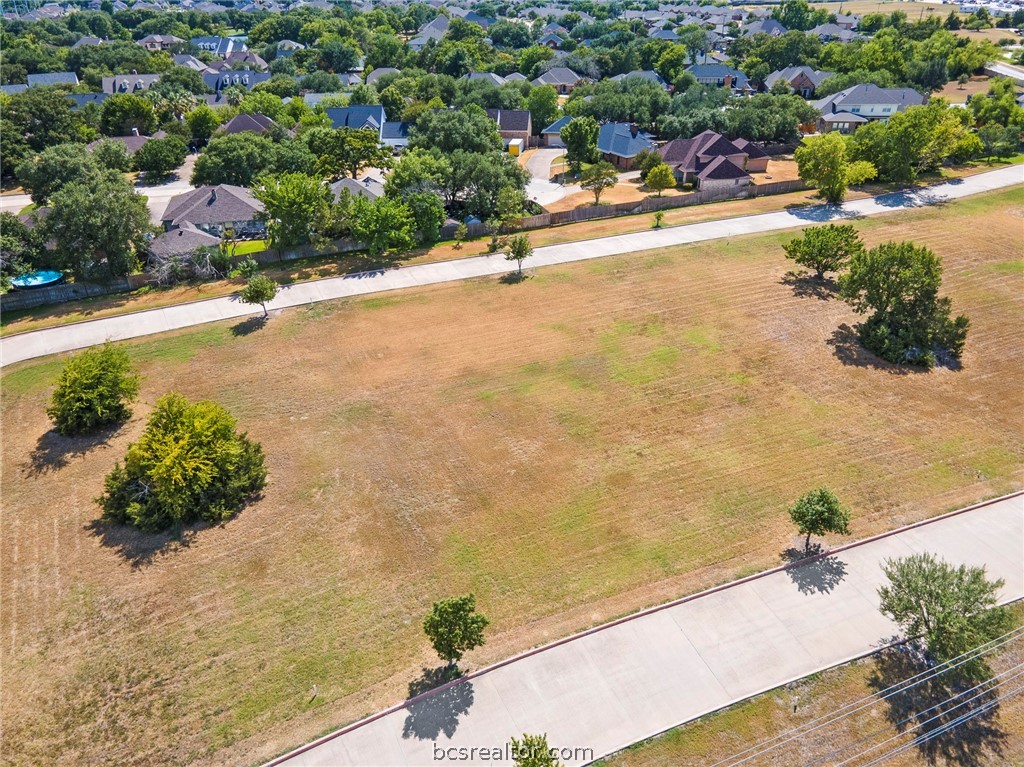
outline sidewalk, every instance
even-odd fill
[[[715,239],[754,234],[887,213],[941,203],[967,196],[1024,183],[1024,166],[1013,166],[925,188],[848,202],[840,206],[816,206],[719,220],[536,248],[526,268],[573,262]],[[226,319],[245,317],[261,313],[262,309],[240,303],[234,295],[13,335],[0,339],[0,366],[47,355],[100,344],[108,340],[123,340]],[[511,270],[502,253],[329,278],[285,286],[268,308],[277,309],[403,288],[504,274]]]
[[[953,563],[985,566],[991,578],[1005,578],[1002,602],[1024,598],[1024,494],[1019,493],[836,550],[832,555],[788,570],[776,570],[638,614],[514,658],[328,736],[270,763],[291,767],[319,765],[371,767],[389,765],[508,764],[477,759],[450,761],[443,757],[447,748],[497,748],[523,733],[546,733],[551,747],[593,750],[585,757],[564,760],[567,766],[587,763],[713,711],[803,677],[869,653],[892,641],[896,629],[878,610],[877,587],[885,580],[880,567],[885,559],[929,551]]]

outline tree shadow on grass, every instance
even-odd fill
[[[916,684],[885,693],[886,719],[896,730],[917,741],[914,747],[929,765],[945,764],[974,767],[998,762],[1003,753],[1007,735],[999,726],[999,689],[983,688],[973,689],[979,682],[952,678],[949,672],[923,677]],[[906,643],[883,650],[877,656],[869,684],[875,691],[882,692],[910,678],[928,671],[931,665],[919,647]]]
[[[68,465],[71,461],[87,454],[98,447],[107,445],[109,439],[123,425],[119,423],[108,427],[90,435],[75,437],[64,436],[53,430],[48,431],[40,436],[28,460],[23,466],[27,475],[32,477],[58,471]]]
[[[266,326],[268,319],[265,315],[256,315],[236,324],[230,328],[231,334],[236,337],[242,337],[247,336],[260,330]]]
[[[474,692],[472,682],[464,678],[456,666],[442,666],[432,669],[423,669],[422,675],[410,683],[408,688],[409,698],[424,695],[422,699],[414,701],[407,706],[407,716],[403,726],[402,738],[414,738],[422,740],[436,740],[442,734],[449,738],[453,736],[458,726],[459,718],[468,712],[474,701]],[[449,685],[432,693],[429,692],[445,685]]]
[[[783,276],[780,283],[791,287],[795,297],[801,298],[810,297],[825,301],[835,299],[838,291],[838,286],[834,279],[826,277],[820,278],[813,274],[805,272],[794,272],[790,271]]]
[[[97,518],[83,527],[92,536],[98,538],[103,547],[112,549],[135,569],[151,564],[157,558],[188,548],[195,539],[199,531],[205,528],[205,524],[160,533],[150,534],[142,532],[132,527]]]
[[[507,285],[513,285],[523,283],[531,277],[528,274],[515,271],[502,275],[499,279],[499,283]]]
[[[916,366],[894,364],[881,359],[864,347],[855,328],[845,323],[837,328],[826,342],[829,346],[833,346],[833,353],[836,358],[845,365],[866,368],[872,368],[886,372],[893,375],[905,375],[927,373],[927,368]]]
[[[795,565],[785,571],[801,594],[829,593],[842,582],[847,572],[847,564],[836,556],[820,556],[824,550],[820,544],[814,544],[808,549],[789,548],[782,552],[782,559]],[[798,565],[803,560],[811,560]]]

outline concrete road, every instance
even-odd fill
[[[576,185],[563,186],[550,180],[551,163],[557,157],[565,153],[565,148],[551,148],[543,147],[536,150],[527,161],[525,166],[531,176],[526,189],[526,197],[543,206],[553,203],[570,194],[580,191],[580,187]]]
[[[1016,85],[1024,85],[1024,68],[1019,67],[1003,62],[993,62],[985,67],[986,73],[1009,78],[1013,80]]]
[[[673,227],[537,248],[526,267],[538,267],[736,236],[761,233],[899,211],[936,204],[974,194],[1024,183],[1024,166],[1013,166],[914,191],[902,192],[849,202],[839,206],[815,206]],[[0,339],[0,365],[99,344],[109,340],[123,340],[216,321],[259,314],[262,310],[240,303],[234,295],[19,334]],[[336,277],[284,286],[269,307],[276,309],[397,289],[508,273],[509,265],[502,254],[496,254]]]
[[[892,642],[897,628],[878,611],[877,587],[884,582],[883,560],[929,551],[952,563],[986,567],[990,577],[1006,579],[999,597],[1003,603],[1024,597],[1024,496],[1019,494],[836,550],[832,555],[790,570],[776,570],[650,610],[523,655],[328,736],[271,763],[290,767],[476,764],[509,764],[506,759],[451,759],[452,750],[500,746],[523,733],[546,733],[551,747],[571,749],[562,755],[565,765],[584,764],[706,714],[794,680],[872,652]]]
[[[0,195],[0,212],[9,212],[17,215],[20,211],[32,202],[30,195],[18,193],[19,194],[8,194]]]

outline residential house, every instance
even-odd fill
[[[149,251],[154,257],[164,258],[189,255],[201,247],[218,247],[220,243],[220,237],[202,230],[189,221],[183,221],[180,225],[155,237],[149,244]]]
[[[209,73],[214,71],[209,65],[197,58],[189,54],[177,54],[172,56],[172,60],[176,66],[181,66],[203,74]]]
[[[250,91],[256,84],[267,81],[271,78],[271,74],[267,72],[257,72],[253,70],[227,70],[223,71],[204,74],[203,79],[206,85],[218,93],[232,86],[238,86]]]
[[[624,170],[632,170],[634,158],[643,150],[653,150],[654,146],[651,135],[639,130],[635,124],[608,122],[600,126],[597,143],[597,148],[603,159]]]
[[[28,88],[27,84],[22,83],[20,84],[0,85],[0,93],[2,93],[9,96],[26,91]]]
[[[150,51],[167,51],[178,45],[184,44],[185,40],[172,35],[160,35],[152,34],[139,39],[136,43]]]
[[[561,130],[574,118],[571,116],[564,116],[542,129],[541,134],[541,141],[544,146],[555,147],[565,147],[560,135]]]
[[[766,18],[749,23],[743,26],[741,31],[743,35],[750,36],[761,33],[766,34],[772,37],[779,37],[789,30],[774,18]]]
[[[303,50],[307,47],[300,43],[287,39],[277,42],[277,58],[286,58],[292,56],[296,51]]]
[[[543,73],[532,81],[532,86],[546,85],[550,85],[554,87],[559,94],[565,95],[571,93],[576,86],[585,79],[567,67],[556,66]]]
[[[98,107],[101,107],[103,103],[111,94],[103,93],[91,94],[68,94],[68,97],[74,102],[73,111],[81,109],[90,104],[94,104]]]
[[[673,42],[677,42],[679,38],[678,34],[674,31],[670,29],[658,29],[649,35],[649,39],[662,40]]]
[[[396,150],[404,150],[408,144],[411,124],[407,122],[393,121],[385,121],[380,129],[380,139],[381,143]]]
[[[895,113],[905,111],[908,107],[925,104],[928,99],[916,90],[905,88],[881,88],[873,84],[856,85],[812,103],[821,114],[817,127],[820,133],[836,130],[842,133],[851,133],[862,124],[872,121],[886,121]]]
[[[745,74],[724,64],[695,64],[686,68],[697,80],[698,84],[729,88],[737,92],[751,92],[751,87],[749,80]]]
[[[418,52],[422,50],[431,40],[435,41],[439,41],[447,31],[450,23],[449,19],[442,15],[437,17],[421,27],[416,37],[410,40],[408,44],[411,50]]]
[[[750,173],[767,170],[768,156],[760,147],[743,139],[732,141],[713,131],[709,130],[689,139],[675,139],[657,150],[665,162],[669,165],[680,182],[692,182],[702,190],[720,190],[746,186],[753,182]]]
[[[345,177],[331,184],[330,189],[336,203],[345,191],[354,196],[363,197],[371,201],[378,199],[384,195],[384,185],[378,180],[368,176],[360,180]]]
[[[355,105],[347,107],[331,107],[326,109],[325,113],[335,129],[346,127],[356,129],[368,129],[376,132],[381,143],[396,149],[403,149],[408,145],[410,124],[397,121],[387,121],[383,107],[379,105]]]
[[[141,149],[146,143],[155,138],[165,138],[167,134],[160,130],[152,136],[144,136],[139,134],[137,129],[133,129],[132,135],[105,137],[94,141],[87,145],[89,149],[94,149],[101,143],[105,141],[113,141],[122,144],[130,155],[133,155]]]
[[[521,82],[526,82],[527,78],[522,74],[518,72],[512,72],[504,78],[506,83]]]
[[[807,34],[817,36],[822,43],[835,42],[848,43],[860,36],[851,29],[842,27],[833,23],[826,23],[817,26],[807,31]]]
[[[105,94],[141,93],[147,90],[161,78],[160,74],[129,74],[103,77],[101,81],[101,89]]]
[[[487,109],[487,115],[497,123],[499,133],[506,147],[512,140],[522,139],[525,146],[529,146],[532,134],[532,128],[531,113],[527,110]]]
[[[537,44],[543,46],[547,47],[553,50],[560,50],[565,43],[565,39],[558,35],[553,33],[547,33],[540,37]]]
[[[246,132],[250,132],[262,135],[270,131],[275,125],[274,121],[268,116],[261,114],[237,114],[228,121],[217,128],[216,133],[229,135]]]
[[[85,47],[101,45],[106,41],[102,38],[91,36],[83,36],[71,46],[72,50]]]
[[[387,75],[400,74],[400,70],[392,67],[381,67],[371,71],[370,73],[366,75],[365,81],[367,85],[375,85],[379,79]]]
[[[782,81],[788,84],[790,91],[806,98],[812,96],[817,87],[825,80],[835,75],[836,73],[814,69],[808,66],[793,66],[773,72],[765,78],[764,87],[769,91],[776,82]]]
[[[243,239],[248,238],[259,238],[265,235],[266,229],[262,216],[264,207],[247,188],[231,185],[222,184],[215,186],[204,186],[171,198],[161,220],[165,231],[170,231],[186,222],[209,234]]]
[[[250,69],[262,72],[269,70],[267,62],[254,52],[247,50],[235,50],[225,56],[221,62],[217,62],[217,64],[223,63],[225,66],[220,67],[211,65],[216,71],[224,71],[224,69],[231,69],[235,70]]]
[[[487,82],[497,87],[505,84],[506,82],[505,78],[493,72],[470,72],[463,76],[463,79],[474,81],[482,81]]]
[[[191,37],[190,44],[199,50],[211,53],[222,58],[226,58],[232,52],[248,50],[246,45],[240,41],[234,38],[214,36]]]
[[[58,72],[56,73],[46,73],[28,74],[26,78],[27,85],[29,88],[45,86],[77,86],[79,82],[77,75],[73,72]]]
[[[615,76],[609,79],[618,82],[628,80],[646,80],[652,82],[665,89],[668,90],[669,84],[656,72],[652,70],[636,70]]]

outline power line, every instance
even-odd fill
[[[989,692],[1019,677],[1024,675],[1024,671],[1020,671],[1013,676],[996,684],[964,701],[917,724],[907,730],[889,738],[837,764],[833,767],[842,767],[891,742],[899,739],[908,733],[918,729],[931,722],[985,695]]]
[[[970,711],[932,731],[919,736],[912,741],[897,747],[877,757],[862,767],[873,767],[904,751],[916,745],[921,745],[942,735],[997,706],[1004,700],[1011,698],[1024,691],[1024,685],[1021,685]]]
[[[772,737],[712,765],[712,767],[736,767],[790,742],[817,730],[846,718],[877,703],[982,656],[987,654],[1011,641],[1019,638],[1024,630],[1024,625],[1006,633],[943,663],[919,673],[885,689],[839,708],[834,711]]]

